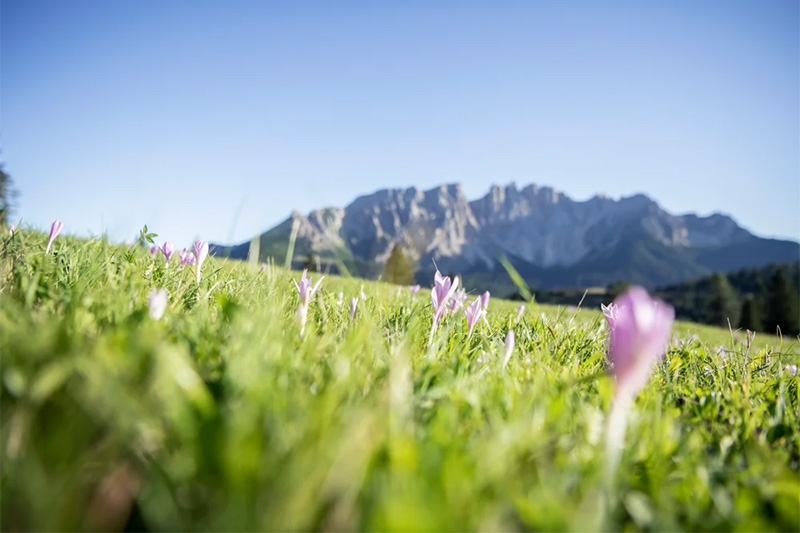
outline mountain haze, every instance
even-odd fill
[[[485,196],[469,202],[459,184],[444,185],[425,191],[414,188],[381,190],[358,198],[344,208],[325,208],[304,215],[297,212],[260,236],[260,261],[272,256],[279,264],[284,260],[294,225],[297,229],[294,256],[297,265],[311,253],[358,276],[377,277],[396,242],[401,245],[407,257],[416,265],[418,281],[425,282],[432,276],[434,259],[441,271],[460,273],[469,281],[486,285],[508,285],[508,277],[497,260],[504,255],[533,287],[597,286],[625,280],[651,287],[673,283],[717,271],[731,271],[798,259],[800,247],[796,242],[755,237],[725,214],[706,216],[669,214],[650,198],[640,194],[615,200],[600,195],[578,202],[553,189],[530,184],[520,189],[514,183],[504,186],[493,185]],[[239,258],[247,258],[250,242],[230,247],[214,246],[212,253]]]

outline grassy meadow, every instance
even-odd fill
[[[798,339],[746,334],[677,322],[667,354],[633,406],[622,459],[612,476],[605,469],[605,422],[615,384],[607,374],[605,321],[600,311],[528,304],[519,322],[516,302],[490,300],[488,316],[469,338],[462,310],[446,317],[429,347],[431,321],[430,288],[418,293],[381,283],[327,276],[311,303],[303,338],[296,317],[299,272],[208,258],[198,285],[194,270],[143,249],[61,236],[45,256],[46,235],[25,230],[0,237],[0,447],[0,527],[4,530],[371,530],[390,531],[613,530],[796,531],[800,525],[800,379],[785,368],[800,363]],[[161,320],[150,317],[147,296],[153,288],[166,288],[170,302]],[[505,368],[503,342],[509,329],[515,330],[516,347]],[[350,319],[349,301],[362,290],[366,296]]]

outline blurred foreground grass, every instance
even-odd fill
[[[432,347],[427,346],[430,318],[429,289],[412,298],[408,290],[378,283],[363,283],[365,295],[352,322],[347,308],[362,286],[362,281],[328,277],[311,305],[304,339],[295,320],[298,299],[291,280],[300,274],[208,259],[198,287],[192,268],[164,267],[163,257],[95,241],[58,238],[50,255],[43,255],[46,235],[24,231],[0,238],[0,368],[2,372],[0,504],[2,530],[148,529],[153,530],[620,530],[797,530],[800,523],[800,444],[798,382],[784,367],[800,363],[797,340],[758,336],[750,344],[742,334],[679,322],[667,355],[636,403],[618,476],[608,481],[603,472],[604,421],[614,385],[605,374],[605,325],[599,312],[529,305],[520,323],[516,321],[517,302],[490,301],[488,320],[468,339],[462,312],[445,320]],[[169,307],[160,321],[148,315],[147,294],[158,286],[169,292]],[[513,327],[518,345],[508,366],[502,369],[503,338]]]

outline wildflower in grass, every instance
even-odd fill
[[[525,310],[525,306],[523,305],[519,305],[517,309],[517,313],[516,318],[517,322],[521,319],[523,315]]]
[[[484,323],[488,326],[488,322],[486,318],[490,296],[490,291],[485,291],[481,296],[481,305],[483,310],[482,319]]]
[[[197,283],[200,284],[201,274],[201,269],[202,265],[206,258],[208,254],[208,243],[199,239],[194,242],[194,252],[196,268],[196,275]]]
[[[168,266],[172,256],[174,253],[174,247],[172,243],[168,241],[163,243],[160,249],[165,257],[167,266]]]
[[[167,304],[168,296],[166,290],[162,289],[154,289],[149,293],[148,302],[150,316],[155,320],[159,320],[164,314]]]
[[[302,272],[300,283],[293,281],[297,289],[300,300],[297,316],[300,323],[301,329],[300,335],[303,335],[307,317],[308,305],[318,289],[320,284],[324,278],[323,275],[312,288],[312,278],[307,276],[307,269]]]
[[[337,305],[342,305],[343,301],[343,292],[339,292],[337,296]]]
[[[505,368],[509,361],[513,352],[515,344],[515,335],[513,329],[509,330],[506,336],[504,345],[505,351],[504,355],[503,368]]]
[[[622,452],[629,408],[633,400],[647,382],[653,367],[665,351],[674,319],[674,308],[659,300],[654,300],[642,287],[632,287],[616,299],[613,306],[603,309],[611,329],[608,344],[608,359],[611,365],[611,373],[617,381],[607,428],[607,473],[610,480],[615,470]]]
[[[349,311],[351,320],[353,320],[355,316],[357,306],[359,299],[358,297],[354,297],[351,299],[351,303]]]
[[[155,256],[159,251],[159,247],[157,245],[153,244],[148,250],[151,256]]]
[[[47,245],[45,254],[48,254],[51,247],[55,239],[59,235],[63,228],[62,222],[58,220],[54,220],[51,225],[48,244]]]
[[[611,312],[611,318],[606,317],[613,326],[609,337],[608,358],[611,365],[611,372],[616,380],[616,396],[626,396],[633,399],[646,383],[654,365],[663,354],[669,337],[674,317],[674,309],[662,301],[652,299],[646,291],[639,287],[633,287],[617,298]]]
[[[785,370],[790,376],[796,376],[798,372],[798,368],[797,365],[786,365]]]
[[[465,289],[461,288],[455,292],[449,306],[449,310],[452,312],[456,312],[458,308],[463,308],[463,304],[467,298],[467,294]]]
[[[601,304],[601,309],[605,317],[608,324],[610,330],[613,330],[616,322],[617,306],[613,302],[607,306]]]
[[[360,298],[362,301],[366,301],[367,297],[368,296],[364,293],[363,288],[363,286],[360,290],[360,295],[359,293]]]
[[[431,300],[433,311],[432,327],[429,339],[429,345],[432,343],[433,337],[439,323],[447,308],[447,303],[457,290],[459,279],[456,275],[452,281],[449,277],[442,276],[438,269],[435,273],[434,284],[431,294]]]
[[[195,264],[196,259],[193,253],[184,248],[179,254],[180,262],[181,267]]]
[[[411,286],[409,289],[412,295],[415,295],[420,291],[421,287],[418,283],[417,285]]]
[[[13,235],[15,231],[16,228],[14,224],[10,225],[8,231],[9,235]]]
[[[481,296],[481,303],[482,307],[484,310],[488,310],[488,306],[490,298],[490,293],[489,291],[485,291]]]
[[[474,327],[478,321],[486,312],[482,305],[482,301],[480,297],[477,297],[474,302],[464,309],[468,327],[468,337],[471,336]]]

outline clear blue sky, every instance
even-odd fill
[[[357,196],[380,188],[462,183],[470,199],[483,195],[492,183],[536,183],[552,186],[579,200],[602,192],[614,198],[643,191],[674,213],[728,213],[748,229],[762,235],[800,239],[800,73],[798,1],[711,1],[329,2],[126,0],[67,1],[1,0],[0,158],[21,192],[17,217],[41,229],[58,217],[72,234],[107,232],[114,239],[132,238],[143,224],[182,246],[197,237],[218,242],[243,241],[284,219],[291,211],[345,205]]]

